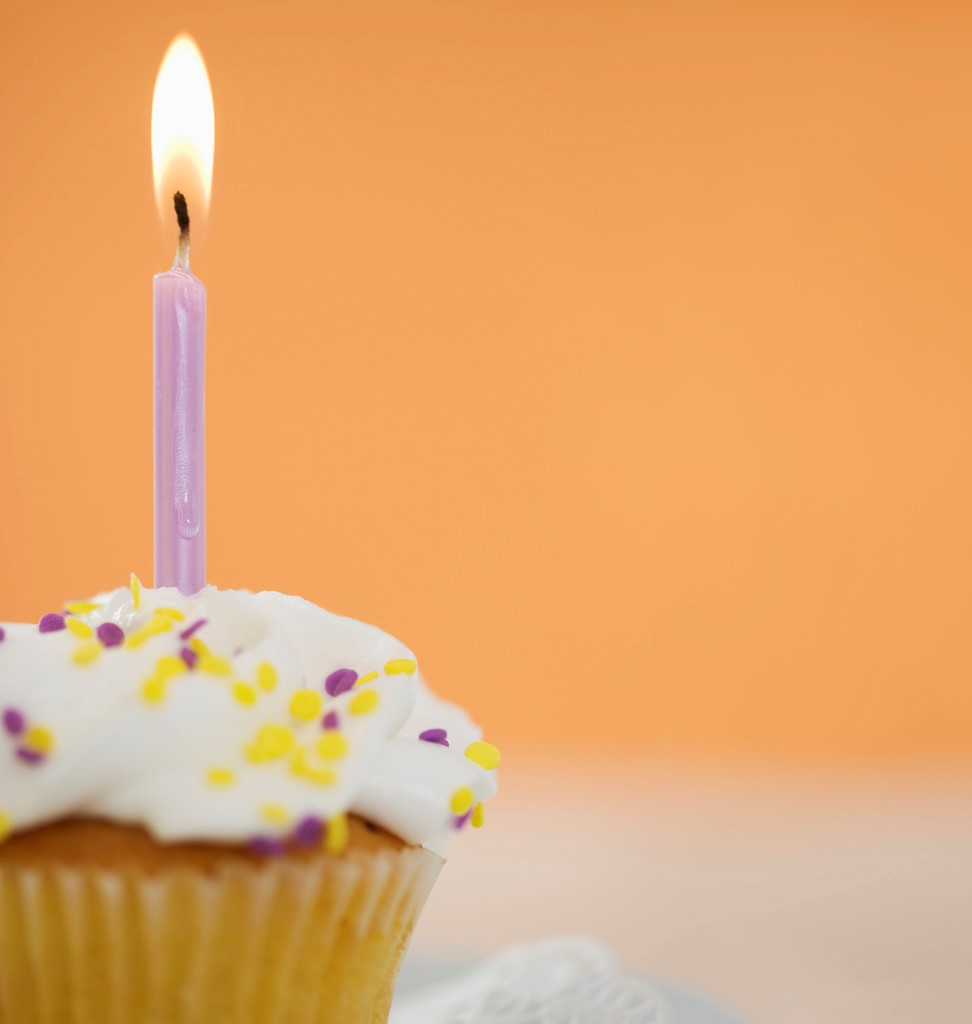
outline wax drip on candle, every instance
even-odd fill
[[[173,268],[188,271],[189,267],[190,241],[190,221],[188,211],[187,202],[183,194],[177,191],[173,197],[174,206],[180,231]]]

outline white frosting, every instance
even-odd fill
[[[144,825],[159,841],[202,840],[237,843],[259,836],[286,838],[306,816],[328,820],[350,810],[405,839],[440,851],[456,825],[451,798],[467,786],[478,803],[496,794],[495,776],[463,755],[482,733],[461,709],[433,696],[416,669],[385,674],[387,663],[414,657],[404,645],[377,628],[324,611],[302,599],[269,592],[221,591],[209,586],[188,599],[172,588],[142,589],[137,606],[127,587],[93,598],[98,608],[73,616],[94,627],[113,621],[130,637],[145,625],[166,619],[157,609],[176,609],[185,617],[139,644],[103,647],[68,630],[41,633],[36,624],[3,624],[5,638],[0,643],[0,714],[6,713],[0,733],[0,814],[14,831],[70,816],[89,816]],[[197,667],[167,679],[162,700],[146,701],[143,685],[156,675],[160,657],[177,655],[186,644],[178,634],[200,618],[208,621],[194,636],[230,664],[230,674],[216,675]],[[293,771],[294,753],[255,763],[247,754],[260,727],[274,724],[289,727],[312,770],[333,772],[335,780],[326,786]],[[340,760],[322,761],[316,753],[324,712],[336,711],[348,751]],[[324,680],[342,667],[378,677],[333,698],[325,693]],[[323,710],[307,722],[291,713],[290,698],[302,688],[323,696]],[[37,739],[36,726],[48,731],[52,749],[41,759],[23,753]],[[353,715],[348,704],[368,689],[378,694],[377,708]],[[270,692],[256,684],[260,665],[272,665],[278,681]],[[418,739],[429,728],[446,728],[450,747]],[[232,782],[215,786],[207,774],[214,768],[232,772]],[[232,692],[241,681],[257,699],[242,704]],[[75,663],[83,644],[95,655],[88,664]]]

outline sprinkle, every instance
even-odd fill
[[[450,808],[453,814],[459,816],[464,815],[474,804],[474,795],[470,787],[464,786],[456,790],[453,794],[450,803]]]
[[[98,639],[104,647],[109,648],[119,646],[124,642],[125,636],[124,632],[120,626],[113,622],[104,622],[98,626],[96,633]]]
[[[386,675],[394,675],[399,674],[412,675],[416,670],[416,663],[413,659],[405,658],[391,659],[385,664],[384,669]]]
[[[23,745],[42,754],[49,754],[53,751],[54,741],[53,736],[49,730],[42,726],[31,726],[23,736]]]
[[[465,757],[486,770],[495,769],[500,763],[501,758],[499,750],[493,745],[484,741],[476,741],[468,745],[465,751]]]
[[[333,697],[340,695],[353,687],[358,679],[358,675],[356,671],[346,668],[342,668],[336,670],[328,675],[325,681],[325,690],[327,694]]]
[[[221,767],[215,767],[206,772],[206,779],[211,785],[218,786],[224,786],[231,785],[235,780],[235,775],[231,770]]]
[[[164,617],[177,622],[181,622],[185,620],[185,614],[177,608],[171,607],[158,607],[153,614]]]
[[[156,635],[169,631],[174,623],[163,617],[154,617],[129,635],[126,641],[126,648],[137,648],[143,645],[147,640]]]
[[[232,666],[229,660],[224,657],[207,653],[201,655],[198,664],[199,671],[207,674],[221,676],[230,675],[232,672]]]
[[[188,640],[189,647],[198,655],[202,657],[210,653],[209,648],[201,638],[194,636]]]
[[[96,602],[84,600],[77,600],[66,603],[64,607],[65,612],[74,615],[83,615],[97,610],[99,606]]]
[[[232,691],[233,698],[239,703],[246,706],[253,705],[257,699],[257,694],[254,688],[250,685],[239,681],[233,684]]]
[[[15,752],[18,759],[25,763],[35,765],[43,762],[45,756],[42,752],[28,748],[20,747]]]
[[[317,717],[321,712],[323,700],[320,694],[310,689],[302,689],[295,692],[291,698],[289,704],[290,713],[295,717],[304,721],[308,721]]]
[[[348,704],[348,711],[354,715],[360,715],[369,713],[376,709],[379,703],[379,695],[377,691],[373,690],[365,690],[355,695]]]
[[[477,829],[483,826],[485,819],[484,807],[483,803],[477,803],[472,812],[471,821],[472,827]]]
[[[180,639],[185,641],[190,639],[197,631],[207,624],[207,620],[204,618],[200,618],[192,623],[189,627],[185,628],[180,634]]]
[[[316,747],[316,751],[319,757],[326,760],[339,760],[346,756],[348,751],[348,743],[346,737],[339,732],[332,731],[327,733],[318,740]]]
[[[277,804],[264,804],[260,810],[260,814],[263,819],[269,823],[276,824],[286,824],[290,819],[290,814],[286,809]]]
[[[179,651],[179,656],[190,670],[195,667],[199,657],[197,653],[189,647],[184,647]]]
[[[337,775],[329,769],[323,768],[314,768],[307,763],[307,754],[305,748],[299,748],[295,752],[291,761],[290,770],[293,774],[317,785],[324,787],[333,786],[337,781]]]
[[[355,685],[358,686],[363,686],[377,679],[378,675],[378,671],[372,671],[359,678]]]
[[[166,681],[154,677],[147,680],[142,684],[141,691],[141,695],[144,701],[148,703],[161,703],[166,694]]]
[[[130,577],[130,587],[134,609],[139,610],[141,598],[141,584],[137,576],[133,572]]]
[[[447,730],[440,728],[431,728],[420,733],[418,739],[424,741],[437,744],[448,747],[449,743],[447,737]]]
[[[59,631],[65,629],[65,620],[64,616],[58,613],[46,613],[39,621],[39,632],[46,633]]]
[[[2,717],[3,725],[6,732],[12,736],[16,736],[23,732],[26,725],[26,719],[22,712],[14,708],[8,708],[4,710]]]
[[[256,673],[257,685],[266,692],[271,692],[275,689],[278,679],[278,675],[274,666],[266,661],[257,666]]]
[[[0,812],[0,843],[8,837],[12,830],[12,824],[9,815],[1,811]]]
[[[457,831],[463,828],[469,820],[473,812],[471,809],[462,815],[454,817],[453,822],[453,826]]]
[[[286,851],[286,845],[283,840],[275,837],[257,836],[252,839],[249,844],[249,849],[254,853],[263,856],[274,856],[282,854]]]
[[[306,816],[300,820],[295,829],[293,835],[294,840],[299,846],[314,847],[320,844],[324,834],[324,822],[316,816]]]
[[[188,670],[184,661],[180,657],[171,654],[167,654],[160,657],[156,663],[156,678],[167,680],[184,673]]]
[[[270,724],[263,726],[259,729],[253,742],[244,750],[249,760],[256,762],[275,759],[284,756],[293,749],[295,742],[294,734],[290,728],[282,725]]]
[[[347,845],[349,837],[349,826],[347,816],[341,813],[328,821],[325,848],[329,851],[335,853],[341,852]]]
[[[322,729],[329,730],[339,728],[339,717],[337,711],[328,711],[323,717],[321,723]]]
[[[74,617],[66,619],[65,625],[68,631],[77,637],[85,639],[92,637],[94,635],[94,631],[91,625],[81,619]]]
[[[100,644],[94,640],[84,642],[77,647],[71,655],[71,659],[74,664],[81,666],[89,664],[96,660],[101,655],[102,649]]]

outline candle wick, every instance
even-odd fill
[[[187,202],[183,194],[177,191],[173,197],[175,211],[180,232],[173,269],[189,270],[190,235],[190,223]]]

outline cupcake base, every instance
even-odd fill
[[[267,859],[241,849],[200,844],[157,844],[142,829],[91,821],[67,821],[19,834],[0,847],[0,1024],[385,1024],[395,981],[414,924],[443,863],[439,857],[352,817],[350,841],[344,853],[297,850]]]

